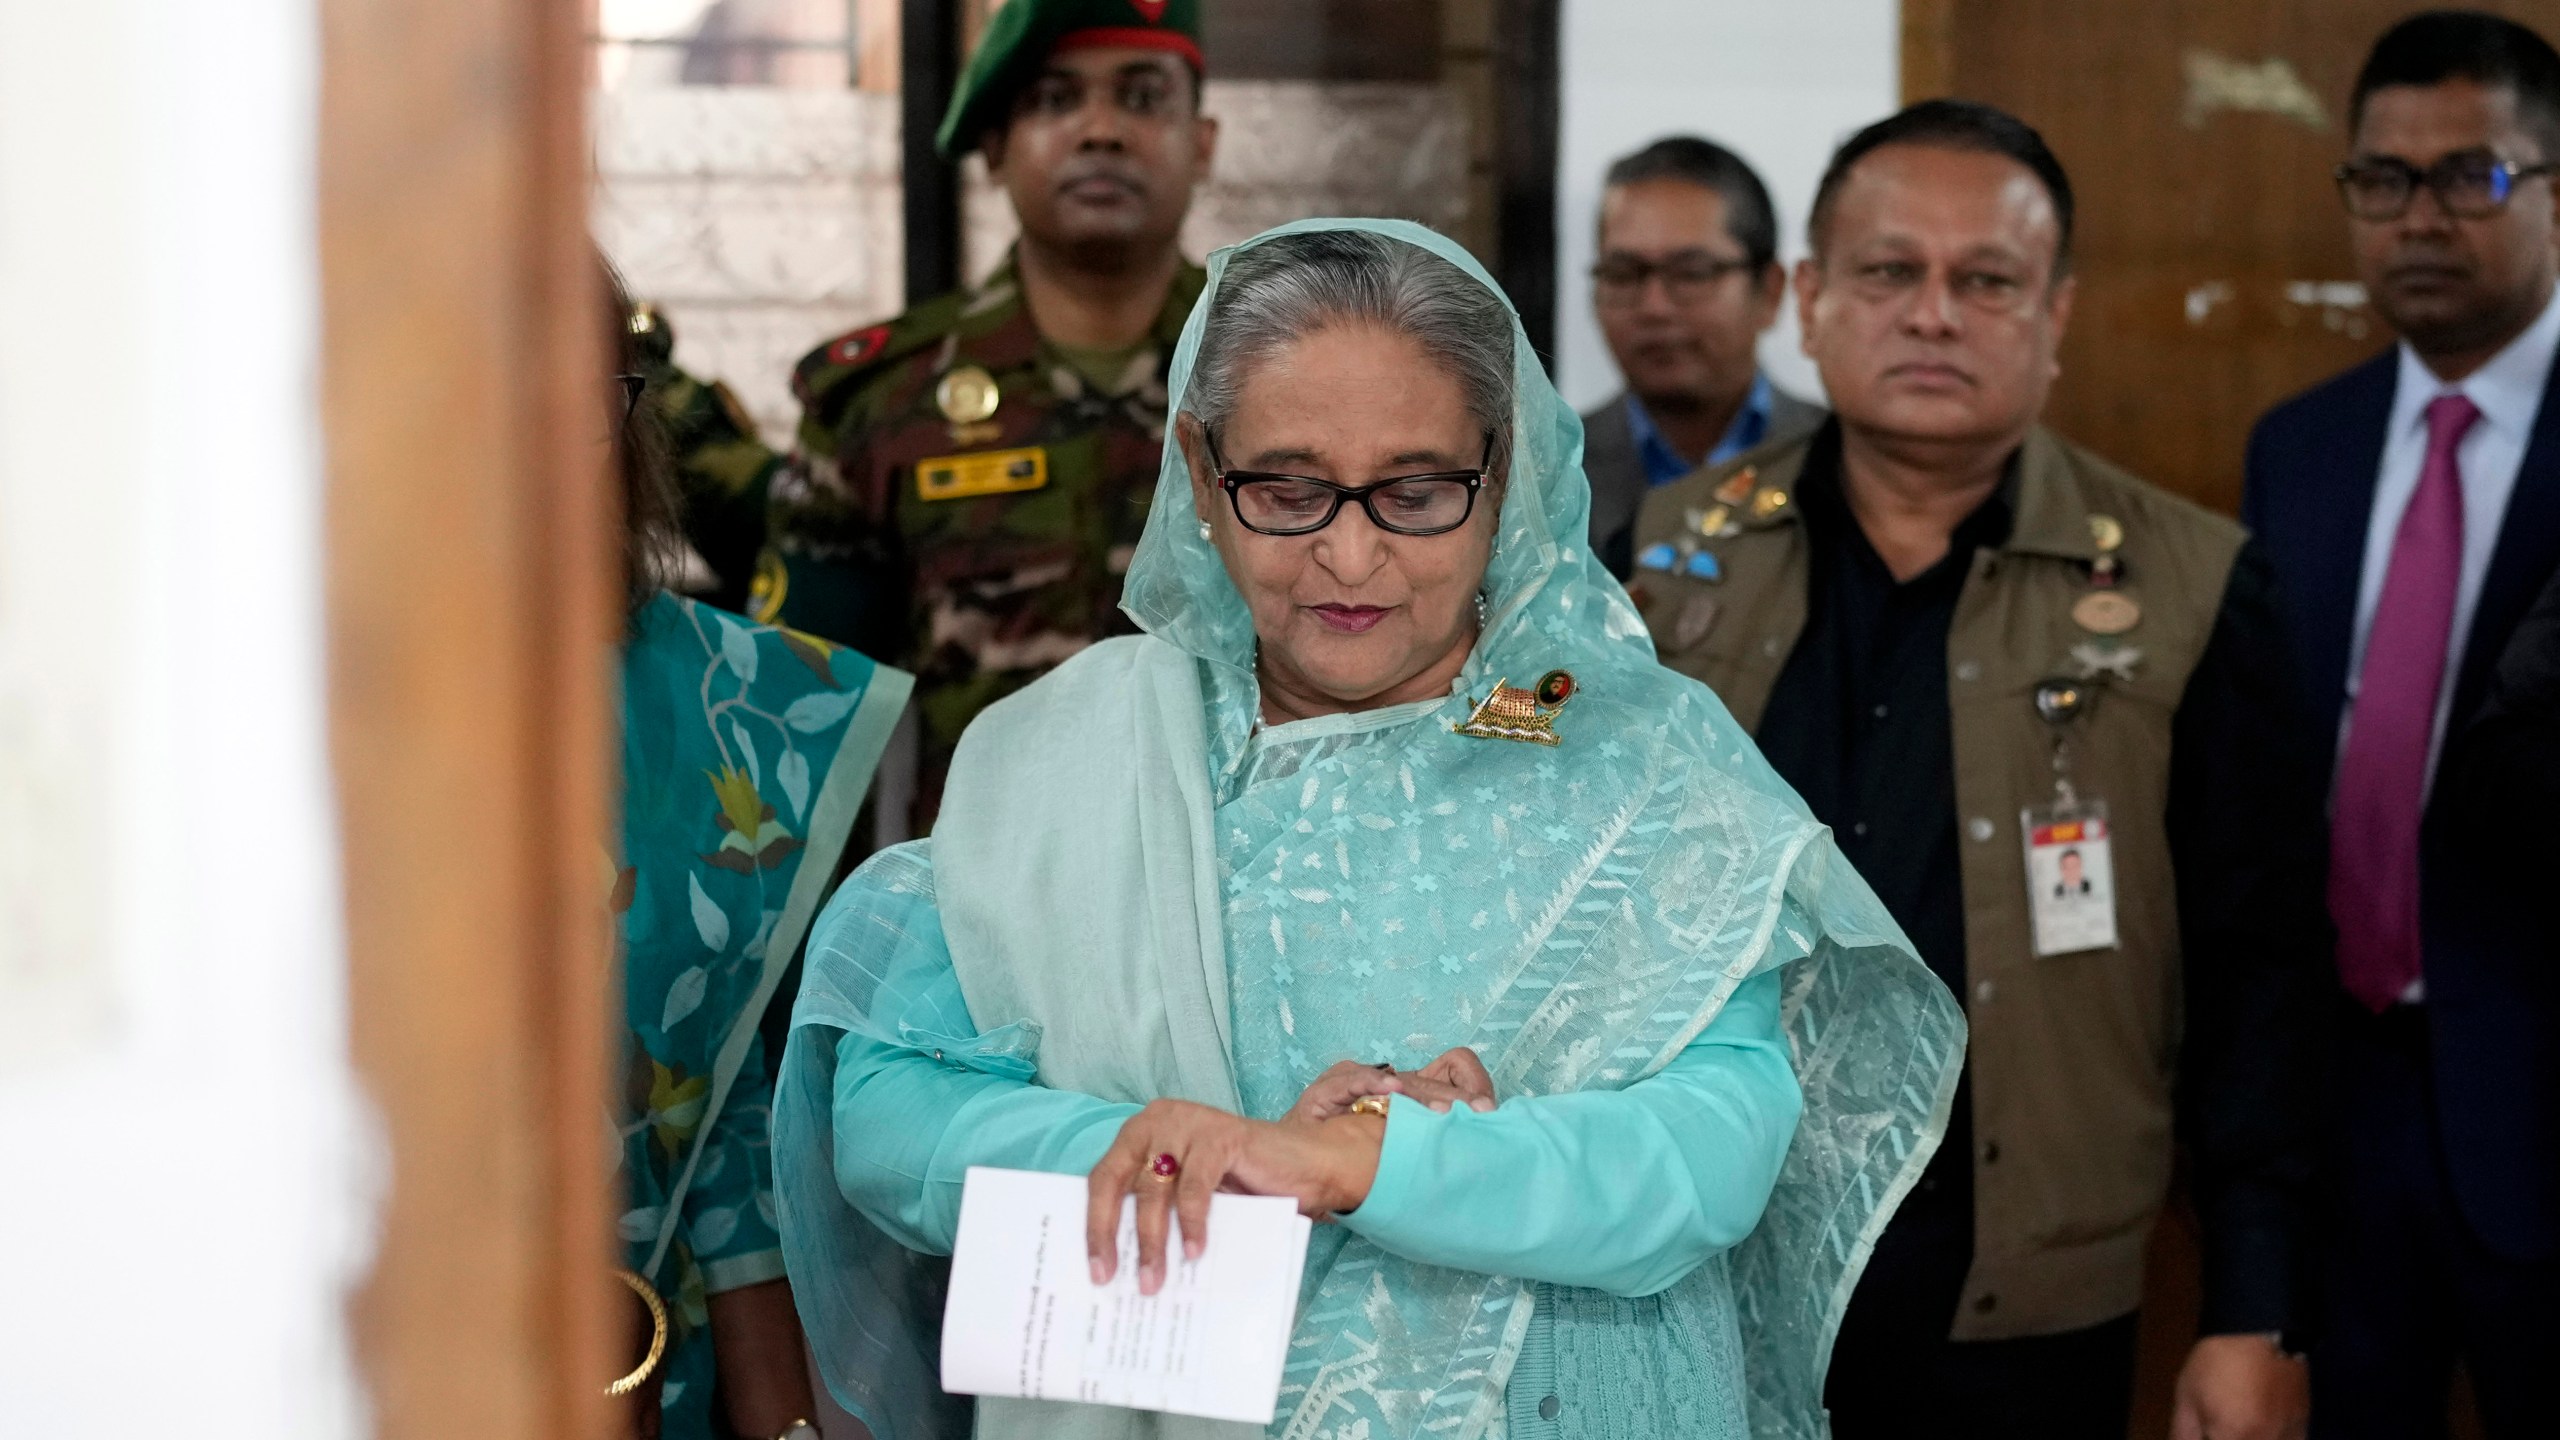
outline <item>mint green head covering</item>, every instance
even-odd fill
[[[1581,420],[1555,390],[1513,317],[1513,416],[1501,446],[1509,458],[1496,540],[1483,585],[1486,626],[1458,686],[1480,699],[1497,679],[1524,687],[1549,669],[1653,665],[1655,650],[1638,612],[1587,544],[1590,491],[1582,471]],[[1147,632],[1209,663],[1214,672],[1251,674],[1256,645],[1250,614],[1214,547],[1200,537],[1187,462],[1169,436],[1152,510],[1125,584],[1122,608]],[[1499,300],[1501,288],[1466,249],[1422,225],[1397,220],[1311,219],[1276,228],[1210,256],[1203,298],[1185,325],[1168,382],[1177,415],[1183,411],[1212,307],[1233,256],[1282,236],[1342,231],[1371,232],[1421,249],[1455,266]],[[1253,722],[1252,686],[1213,686],[1212,747],[1231,763]]]
[[[1817,1440],[1828,1432],[1820,1395],[1834,1332],[1875,1239],[1941,1139],[1963,1052],[1963,1015],[1876,899],[1709,689],[1661,666],[1625,594],[1589,552],[1580,429],[1512,319],[1507,477],[1483,589],[1486,625],[1447,697],[1260,727],[1251,614],[1198,523],[1186,461],[1170,443],[1123,601],[1145,635],[1102,642],[982,714],[962,739],[932,841],[883,853],[848,880],[814,934],[774,1121],[783,1237],[804,1320],[830,1388],[888,1440],[934,1433],[930,1286],[905,1249],[839,1195],[827,1158],[864,1148],[829,1111],[836,1045],[849,1034],[974,1072],[1125,1104],[1174,1097],[1274,1119],[1324,1065],[1377,1036],[1410,1064],[1462,1043],[1478,1050],[1504,1100],[1623,1089],[1656,1075],[1700,1035],[1745,982],[1773,971],[1803,1110],[1757,1230],[1658,1293],[1637,1299],[1433,1266],[1332,1226],[1313,1243],[1271,1434],[1296,1440],[1473,1440],[1500,1431],[1513,1367],[1540,1312],[1598,1416],[1613,1402],[1676,1418],[1684,1436]],[[974,1409],[979,1440],[1228,1440],[1239,1428],[1087,1405],[988,1401]],[[1402,221],[1313,220],[1217,253],[1170,372],[1174,412],[1188,408],[1206,328],[1237,253],[1295,233],[1365,231],[1436,255],[1499,299],[1492,277],[1444,236]],[[1451,733],[1497,678],[1524,685],[1557,668],[1578,680],[1551,747]],[[933,1145],[967,1152],[974,1137],[943,1131]]]

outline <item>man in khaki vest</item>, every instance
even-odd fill
[[[1652,492],[1637,524],[1635,590],[1665,662],[1712,685],[1840,842],[1971,1016],[1968,1070],[1938,1156],[1883,1235],[1848,1309],[1828,1384],[1838,1436],[2125,1436],[2146,1243],[2169,1188],[2173,1144],[2188,1145],[2204,1253],[2202,1334],[2178,1381],[2179,1440],[2253,1440],[2298,1434],[2307,1406],[2303,1367],[2289,1356],[2319,1005],[2330,942],[2321,897],[2323,748],[2296,691],[2266,568],[2237,526],[2140,482],[2038,426],[2071,305],[2069,181],[2033,129],[1989,107],[1940,101],[1919,104],[1849,139],[1823,176],[1795,286],[1804,333],[1837,415],[1811,437],[1766,447]]]

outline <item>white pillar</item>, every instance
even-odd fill
[[[1777,205],[1783,260],[1802,255],[1804,220],[1822,168],[1840,139],[1899,107],[1899,6],[1888,0],[1566,0],[1563,15],[1558,201],[1559,249],[1559,387],[1576,408],[1587,408],[1619,388],[1620,381],[1591,313],[1589,277],[1602,173],[1612,160],[1666,134],[1697,133],[1735,150],[1761,174]],[[1791,302],[1761,348],[1763,367],[1779,385],[1812,398],[1820,393],[1809,362],[1800,353]]]
[[[0,1315],[0,1429],[12,1434],[352,1437],[364,1428],[342,1310],[367,1231],[357,1101],[348,1063],[335,844],[326,767],[313,211],[316,19],[310,0],[0,0],[0,1114],[9,1118],[0,1194],[11,1281]]]

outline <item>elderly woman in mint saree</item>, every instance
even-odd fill
[[[1627,598],[1588,553],[1579,432],[1481,269],[1450,241],[1400,222],[1291,225],[1217,256],[1173,369],[1178,425],[1123,602],[1145,635],[1102,643],[984,715],[964,738],[934,838],[879,855],[848,882],[816,929],[776,1104],[776,1164],[786,1258],[826,1382],[886,1440],[966,1432],[972,1416],[933,1386],[934,1255],[948,1253],[968,1165],[1093,1173],[1099,1208],[1139,1193],[1143,1254],[1094,1258],[1161,1269],[1166,1191],[1143,1176],[1149,1156],[1177,1170],[1186,1215],[1209,1184],[1292,1195],[1318,1215],[1272,1435],[1310,1440],[1819,1435],[1830,1337],[1873,1240],[1940,1137],[1963,1047],[1961,1012],[1711,692],[1660,667]],[[1090,1406],[985,1399],[973,1407],[980,1436],[1237,1436],[1252,1427]],[[1341,1113],[1347,1059],[1432,1077],[1377,1076],[1386,1116]],[[1484,1080],[1496,1106],[1434,1105]]]

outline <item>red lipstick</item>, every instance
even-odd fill
[[[1334,604],[1329,603],[1308,607],[1322,623],[1339,633],[1352,634],[1366,633],[1382,621],[1390,611],[1383,607]]]

